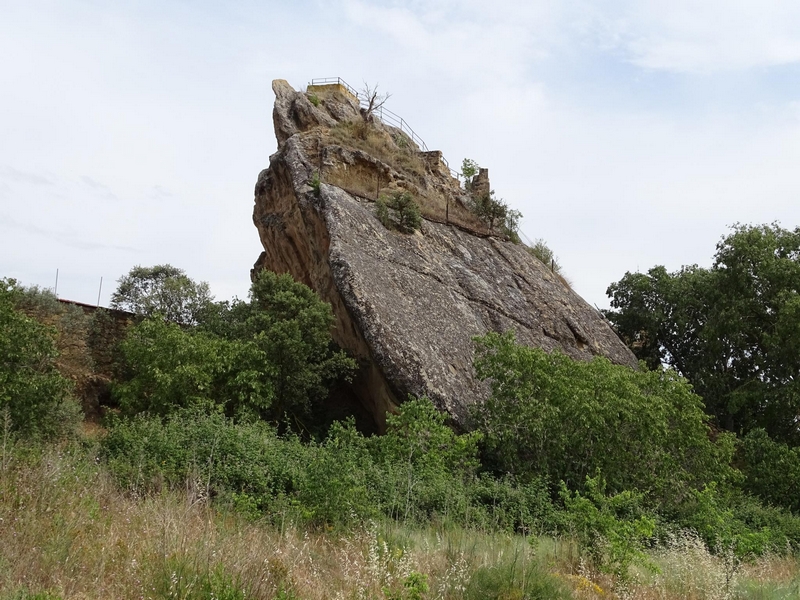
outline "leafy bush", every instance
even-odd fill
[[[319,196],[321,191],[321,182],[320,175],[319,171],[314,173],[309,181],[309,185],[310,185],[315,196]]]
[[[375,207],[375,212],[376,216],[383,226],[387,228],[392,228],[393,224],[387,203],[385,197],[380,197],[376,200]]]
[[[765,505],[756,498],[734,491],[729,496],[727,502],[733,513],[733,517],[751,531],[768,533],[768,551],[778,553],[797,551],[800,547],[800,517],[783,508]]]
[[[197,488],[199,493],[208,496],[232,493],[251,499],[259,511],[274,507],[280,499],[294,493],[298,467],[308,458],[309,450],[293,438],[279,438],[271,427],[261,422],[235,423],[218,413],[199,413],[195,411],[178,411],[163,419],[142,414],[130,419],[114,421],[102,443],[102,453],[111,471],[122,486],[140,493],[156,492],[163,487],[182,488],[188,484]]]
[[[492,189],[488,194],[478,195],[473,195],[471,207],[472,212],[488,226],[491,231],[495,231],[495,227],[499,227],[500,231],[515,243],[520,243],[519,233],[518,232],[519,222],[522,217],[522,213],[509,207],[504,200],[495,197],[495,193]]]
[[[398,415],[390,415],[386,435],[366,438],[350,423],[334,424],[323,443],[302,443],[295,436],[280,436],[264,422],[236,422],[215,411],[175,410],[163,418],[143,414],[111,422],[108,435],[102,442],[103,456],[120,484],[141,494],[167,487],[184,488],[187,484],[206,495],[221,498],[251,517],[266,512],[312,524],[342,527],[371,520],[381,514],[404,521],[422,522],[437,519],[495,529],[520,530],[543,529],[552,520],[545,485],[535,482],[523,485],[510,478],[499,481],[486,476],[476,478],[478,433],[458,435],[443,423],[445,418],[426,398],[410,400],[402,405]]]
[[[745,497],[739,497],[735,491],[721,489],[716,483],[712,482],[701,490],[694,490],[691,498],[682,509],[679,520],[682,525],[690,528],[697,532],[711,551],[738,560],[747,559],[770,552],[782,552],[797,545],[800,540],[800,519],[782,511],[767,508]]]
[[[102,453],[111,471],[122,486],[138,493],[149,493],[163,488],[193,488],[200,497],[218,497],[251,516],[261,513],[312,524],[345,525],[375,517],[379,506],[375,493],[379,473],[375,470],[365,440],[351,425],[334,427],[329,438],[324,444],[302,443],[295,436],[278,436],[273,428],[263,422],[237,423],[218,413],[203,413],[187,410],[175,412],[163,419],[142,414],[130,419],[119,419],[112,423],[108,434],[102,442]]]
[[[310,463],[300,466],[297,482],[297,499],[305,521],[332,526],[345,526],[377,517],[380,513],[381,505],[376,484],[383,474],[377,469],[369,449],[368,441],[357,432],[352,421],[345,424],[335,423],[324,443],[309,447]]]
[[[540,476],[552,481],[564,480],[570,490],[580,489],[587,477],[598,471],[604,475],[612,494],[628,490],[643,492],[657,507],[675,507],[692,491],[711,481],[727,481],[737,473],[729,466],[734,444],[729,436],[722,435],[713,443],[701,402],[684,380],[672,372],[637,370],[613,364],[602,357],[588,362],[576,361],[558,352],[549,354],[542,350],[515,344],[513,333],[502,335],[491,333],[477,340],[476,372],[479,378],[490,382],[492,392],[489,399],[475,408],[474,417],[479,430],[485,434],[488,465],[497,471],[515,473],[523,479]]]
[[[376,202],[376,216],[385,227],[395,227],[399,230],[405,233],[411,233],[421,227],[421,216],[420,209],[410,193],[405,191],[394,191],[388,194],[381,195]]]
[[[227,340],[201,332],[190,332],[173,323],[168,323],[159,318],[145,320],[131,329],[120,346],[125,372],[123,381],[114,386],[114,393],[122,409],[130,414],[144,411],[163,416],[180,408],[222,406],[230,415],[256,411],[270,407],[274,390],[263,373],[269,369],[262,353],[254,344]]]
[[[774,441],[767,434],[765,430],[759,428],[748,433],[742,440],[740,454],[744,464],[742,468],[745,476],[744,489],[757,496],[767,503],[787,508],[800,514],[800,494],[797,489],[800,484],[800,448]]]
[[[444,423],[446,415],[435,408],[428,398],[411,398],[401,406],[399,414],[387,416],[387,434],[369,440],[373,456],[384,477],[379,491],[386,514],[404,520],[426,520],[435,515],[464,520],[469,510],[466,486],[473,481],[479,462],[477,457],[480,434],[476,433],[458,435]]]
[[[627,579],[630,566],[635,563],[653,569],[652,565],[644,551],[645,544],[655,533],[656,521],[644,513],[642,506],[642,495],[629,491],[625,491],[612,495],[605,494],[605,480],[598,476],[586,479],[586,495],[582,496],[579,492],[572,493],[562,484],[561,497],[564,502],[568,527],[577,538],[582,548],[601,571],[612,573],[622,580]]]
[[[56,370],[57,353],[53,337],[54,331],[15,309],[15,304],[22,292],[14,280],[2,279],[0,283],[0,412],[7,414],[10,419],[12,431],[25,438],[52,438],[66,434],[76,427],[80,419],[80,410],[71,395],[71,383]]]
[[[504,222],[508,212],[508,207],[502,199],[495,198],[494,193],[493,189],[489,194],[473,197],[472,209],[473,213],[485,222],[491,231],[498,223],[502,224]]]
[[[553,532],[559,520],[558,512],[550,497],[550,488],[546,480],[535,477],[523,483],[513,475],[507,474],[499,478],[483,471],[469,489],[471,506],[470,523],[489,530],[516,532],[526,534],[533,533],[540,534]]]

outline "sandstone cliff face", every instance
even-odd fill
[[[362,367],[353,391],[381,429],[387,413],[410,394],[427,395],[459,424],[466,422],[469,404],[486,396],[489,388],[473,377],[473,337],[491,331],[514,330],[520,343],[563,352],[576,359],[585,360],[600,354],[617,363],[635,366],[636,360],[599,314],[521,245],[493,236],[466,208],[465,193],[435,152],[421,153],[405,134],[374,119],[366,124],[355,98],[335,85],[312,89],[309,94],[294,91],[284,80],[272,82],[276,98],[273,116],[279,147],[256,184],[254,218],[264,249],[255,266],[292,274],[332,304],[338,322],[333,338],[357,357]],[[381,192],[395,189],[410,191],[421,205],[424,218],[420,231],[410,235],[385,228],[375,216],[374,201]],[[321,181],[317,189],[310,184],[316,176]]]

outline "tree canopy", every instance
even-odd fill
[[[182,324],[197,324],[199,313],[213,300],[206,282],[196,282],[189,278],[183,270],[168,264],[150,267],[134,266],[129,273],[118,280],[118,286],[111,298],[111,307],[145,316],[159,314],[166,320]]]
[[[771,224],[755,226],[736,225],[717,245],[713,263],[710,268],[688,266],[670,274],[663,266],[657,266],[644,273],[629,273],[608,288],[612,309],[604,312],[625,342],[652,368],[662,364],[670,366],[689,380],[720,427],[743,435],[757,427],[763,427],[770,436],[800,445],[800,228],[790,230]]]
[[[356,367],[355,362],[333,344],[330,333],[335,321],[330,305],[324,302],[308,287],[295,281],[290,275],[261,271],[252,283],[249,302],[240,301],[209,303],[197,314],[198,327],[188,329],[157,317],[147,319],[133,328],[121,345],[126,378],[115,387],[115,393],[122,406],[130,413],[144,411],[164,416],[180,408],[221,407],[229,417],[249,414],[272,421],[280,421],[289,416],[295,419],[307,418],[312,403],[326,399],[330,388],[338,379],[348,379]]]

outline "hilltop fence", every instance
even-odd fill
[[[402,117],[380,105],[372,112],[383,122],[388,125],[399,129],[407,135],[425,152],[429,151],[427,144],[410,126]],[[329,78],[320,78],[312,79],[309,86],[334,85],[340,85],[359,100],[360,107],[369,108],[369,99],[355,89],[342,79],[338,77],[331,77]],[[449,170],[456,178],[460,179],[461,174],[450,167],[449,163],[442,155],[442,160]]]

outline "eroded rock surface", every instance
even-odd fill
[[[466,210],[465,193],[436,153],[421,153],[405,134],[378,121],[367,123],[359,112],[357,100],[339,86],[323,86],[301,94],[280,79],[272,84],[276,95],[274,121],[279,147],[256,184],[254,218],[264,249],[254,268],[288,272],[311,287],[332,304],[337,320],[334,339],[358,358],[362,366],[354,391],[381,429],[387,410],[391,410],[409,394],[427,395],[459,424],[466,422],[469,404],[486,396],[488,387],[475,379],[472,366],[474,336],[513,329],[519,342],[549,350],[557,349],[580,361],[600,354],[619,364],[637,365],[634,357],[599,314],[523,247],[492,234]],[[420,231],[410,235],[385,228],[375,216],[374,201],[379,194],[395,188],[410,191],[421,205],[424,218]]]

